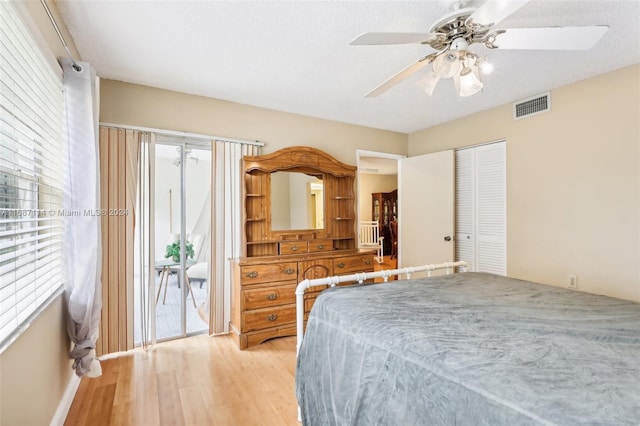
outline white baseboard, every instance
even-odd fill
[[[63,426],[79,386],[81,380],[72,369],[72,374],[66,389],[62,397],[54,415],[50,423],[50,426]]]

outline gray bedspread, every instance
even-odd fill
[[[481,273],[460,273],[446,276],[325,290],[319,297],[312,308],[297,364],[296,390],[304,425],[615,425],[640,424],[640,303],[600,296]]]

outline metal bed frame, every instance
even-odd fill
[[[304,335],[304,294],[307,289],[314,286],[328,285],[333,288],[337,283],[352,282],[363,283],[365,280],[382,277],[386,284],[390,276],[401,275],[405,275],[408,280],[412,274],[420,272],[427,272],[427,276],[431,276],[432,272],[438,270],[445,270],[445,274],[449,274],[455,271],[455,268],[460,268],[461,272],[466,272],[467,263],[462,260],[457,262],[453,262],[412,267],[363,273],[357,273],[348,275],[334,276],[317,279],[307,279],[300,282],[297,287],[295,292],[296,296],[296,311],[297,331],[296,354],[298,354]]]

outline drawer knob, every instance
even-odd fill
[[[337,264],[338,268],[343,268],[345,267],[345,263],[341,262]]]
[[[258,276],[258,272],[256,271],[252,271],[248,273],[245,275],[249,278],[256,278]]]
[[[368,265],[370,265],[372,263],[371,259],[368,258],[364,260],[364,263]]]
[[[275,293],[271,293],[267,295],[267,299],[270,300],[276,300],[278,297],[279,296]]]
[[[289,275],[294,273],[296,271],[292,268],[288,268],[284,270],[285,274],[289,274]]]
[[[268,322],[269,321],[273,321],[277,320],[278,316],[276,314],[272,314],[267,317]]]
[[[291,249],[291,251],[298,251],[299,249],[300,248],[296,245],[297,246],[292,246]]]
[[[322,250],[326,247],[325,246],[324,244],[320,244],[316,247],[320,250]]]

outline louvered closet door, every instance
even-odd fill
[[[456,232],[455,237],[455,241],[456,261],[466,261],[468,271],[475,271],[475,228],[474,183],[474,154],[473,149],[456,150],[455,163],[455,188],[456,192],[455,221]]]
[[[471,270],[506,275],[506,167],[505,142],[500,142],[457,151],[456,156],[456,259],[468,261]]]

